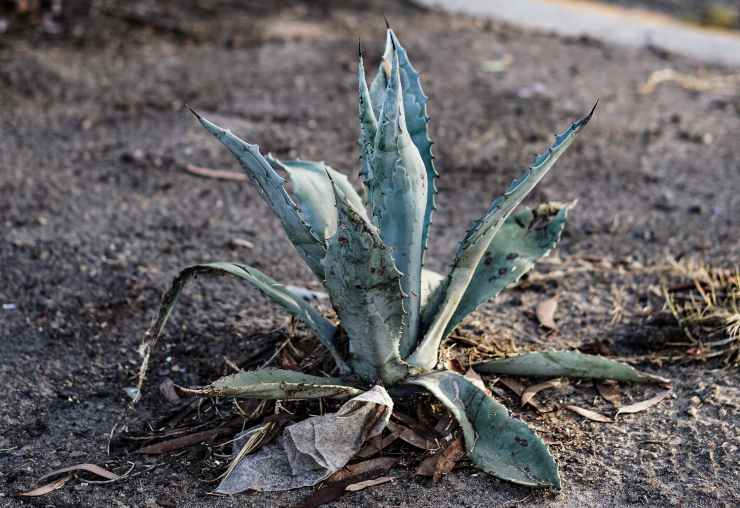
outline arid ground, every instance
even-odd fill
[[[694,261],[730,268],[740,263],[740,87],[694,91],[666,82],[647,95],[638,90],[653,71],[669,68],[696,76],[729,76],[739,70],[711,67],[661,52],[610,47],[588,38],[567,39],[391,2],[221,2],[134,2],[141,10],[99,12],[64,37],[11,33],[0,41],[0,313],[0,506],[289,506],[305,498],[307,491],[214,498],[211,449],[204,444],[170,456],[144,457],[116,447],[107,455],[108,435],[129,400],[124,389],[135,385],[138,347],[168,283],[181,267],[201,261],[232,260],[253,265],[282,282],[318,288],[319,284],[298,257],[254,188],[244,183],[195,177],[183,170],[186,164],[236,169],[228,153],[187,114],[186,103],[278,156],[322,160],[358,179],[355,64],[358,35],[364,41],[368,69],[377,68],[387,15],[423,75],[439,172],[439,201],[427,260],[430,268],[444,271],[467,226],[560,131],[600,100],[594,120],[528,201],[577,200],[559,250],[525,283],[486,305],[461,326],[460,334],[491,344],[525,349],[575,348],[634,360],[637,367],[673,379],[674,395],[651,409],[603,425],[562,410],[543,416],[523,407],[503,386],[493,392],[548,441],[561,469],[563,492],[534,491],[502,482],[464,465],[436,484],[414,475],[416,452],[406,449],[395,482],[345,496],[335,506],[445,507],[450,506],[737,506],[740,502],[740,371],[719,361],[654,361],[667,342],[682,341],[679,330],[661,317],[661,285],[680,276],[669,260]],[[285,336],[287,318],[254,290],[230,281],[201,281],[184,293],[154,361],[145,396],[129,422],[139,430],[172,411],[156,387],[165,377],[184,385],[206,384],[229,370],[225,358],[236,360],[271,335]],[[136,464],[127,479],[105,485],[73,480],[50,495],[33,500],[14,497],[47,471],[86,461],[121,472]],[[611,411],[590,382],[571,382],[567,387],[541,394],[543,401]],[[532,314],[538,302],[558,295],[558,333],[541,330]],[[622,387],[627,403],[652,396],[655,387]]]

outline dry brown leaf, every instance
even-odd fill
[[[384,437],[377,436],[368,440],[365,446],[357,453],[355,457],[367,459],[376,455],[398,439],[397,435],[391,433]]]
[[[549,388],[553,388],[561,386],[563,382],[560,378],[556,378],[538,384],[532,385],[528,387],[522,392],[521,397],[521,402],[522,406],[523,406],[530,402],[537,393],[541,391]]]
[[[659,393],[653,397],[649,399],[645,400],[619,408],[615,416],[622,414],[631,414],[643,411],[657,404],[663,400],[672,392],[668,389]]]
[[[465,372],[464,377],[466,378],[488,395],[491,396],[492,394],[491,390],[487,387],[485,383],[481,377],[476,371],[470,368]]]
[[[442,476],[452,471],[460,459],[461,460],[465,455],[465,449],[461,438],[457,437],[443,450],[440,453],[439,459],[436,463],[433,474],[433,480],[435,483],[439,481]]]
[[[440,453],[442,452],[438,452],[425,458],[422,461],[417,467],[415,474],[421,476],[433,476],[438,462],[440,458]]]
[[[240,172],[220,169],[214,169],[187,164],[184,168],[187,172],[200,177],[218,179],[237,181],[246,181],[247,178],[246,174]]]
[[[26,492],[21,492],[17,493],[18,496],[31,497],[37,497],[46,495],[60,488],[66,484],[72,477],[72,475],[68,475],[55,481],[42,486],[38,487]]]
[[[392,420],[388,422],[387,428],[397,437],[411,445],[424,450],[436,450],[439,448],[439,444],[435,440],[427,439],[412,429],[403,425],[397,423]]]
[[[565,408],[586,418],[593,421],[604,423],[613,423],[612,419],[602,414],[595,411],[583,408],[573,405],[566,405]]]
[[[337,471],[326,480],[327,483],[333,483],[355,478],[370,473],[385,473],[399,461],[399,458],[393,457],[380,457],[349,465]]]
[[[621,393],[619,385],[616,381],[612,380],[600,383],[596,383],[597,390],[602,398],[611,403],[614,407],[619,408],[621,405]]]
[[[386,476],[378,478],[364,481],[348,485],[345,490],[349,492],[354,492],[362,490],[371,487],[384,484],[392,481],[396,479],[395,477]]]
[[[120,476],[104,468],[94,464],[84,463],[59,469],[46,474],[39,478],[37,481],[41,482],[42,481],[56,475],[75,471],[86,471],[106,479],[107,480],[116,480],[120,479]]]
[[[525,386],[517,380],[513,378],[507,377],[502,377],[498,379],[501,383],[517,395],[521,397],[525,390]],[[541,413],[546,412],[545,408],[544,408],[538,403],[534,399],[527,402],[531,406],[536,410]]]
[[[553,330],[557,330],[557,325],[555,324],[554,317],[558,304],[558,297],[556,296],[539,303],[536,309],[536,316],[541,326],[548,329]]]

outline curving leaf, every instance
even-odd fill
[[[402,101],[402,90],[398,57],[394,54],[391,76],[380,116],[373,150],[372,167],[372,178],[368,183],[368,201],[373,223],[378,227],[382,240],[390,249],[396,266],[402,275],[403,305],[407,316],[401,336],[400,354],[403,359],[410,354],[416,344],[419,326],[421,273],[423,249],[422,241],[427,193],[426,171],[419,152],[410,137],[407,129]]]
[[[292,186],[292,193],[295,197],[301,209],[302,215],[316,233],[324,240],[334,234],[336,230],[336,209],[333,202],[333,191],[331,182],[327,176],[327,172],[336,184],[339,191],[363,217],[368,219],[360,197],[352,185],[347,176],[329,167],[323,162],[318,162],[298,160],[281,161],[269,155],[265,159],[272,165],[282,168],[289,176]]]
[[[235,136],[231,131],[224,129],[191,110],[196,117],[206,129],[232,152],[249,178],[257,188],[260,194],[280,220],[288,237],[295,246],[299,253],[319,279],[323,279],[323,269],[320,261],[323,257],[325,251],[324,242],[319,232],[314,230],[287,193],[284,186],[285,181],[272,167],[259,151],[259,146],[250,144]]]
[[[197,388],[178,388],[182,392],[193,395],[209,397],[236,397],[273,400],[295,400],[328,397],[341,397],[358,395],[364,391],[348,385],[337,378],[314,376],[291,370],[273,369],[263,369],[254,371],[244,371],[223,377],[209,385]]]
[[[157,320],[147,333],[148,338],[142,346],[141,353],[143,357],[134,404],[140,398],[151,352],[160,337],[180,294],[189,280],[199,275],[231,275],[247,281],[257,288],[261,293],[280,305],[292,315],[306,324],[318,335],[320,341],[330,352],[342,373],[349,373],[349,368],[339,351],[335,326],[302,298],[294,294],[278,282],[250,266],[235,263],[217,262],[191,266],[181,271],[173,281],[170,288],[164,296],[160,308]]]
[[[523,422],[510,416],[508,410],[494,399],[486,394],[465,377],[451,371],[438,371],[408,380],[408,382],[426,388],[453,414],[462,427],[468,456],[477,467],[501,479],[528,486],[560,488],[560,480],[557,466],[545,443]]]
[[[329,292],[333,306],[349,338],[350,363],[354,372],[367,381],[374,381],[379,378],[389,384],[406,377],[407,369],[399,355],[399,342],[405,318],[402,305],[401,278],[390,252],[381,239],[376,228],[365,220],[341,195],[335,185],[335,194],[338,222],[336,234],[327,240],[327,253],[323,261],[326,274],[325,286]]]
[[[453,317],[490,244],[516,206],[521,202],[552,167],[558,159],[572,143],[576,136],[589,121],[595,109],[595,104],[590,113],[574,123],[565,131],[555,137],[555,143],[544,153],[538,156],[523,176],[513,182],[502,196],[494,200],[485,215],[480,219],[475,221],[460,244],[450,273],[444,283],[442,301],[423,339],[416,350],[408,359],[411,365],[424,369],[431,369],[436,365],[438,350],[449,324]]]
[[[445,337],[469,314],[481,304],[493,298],[506,288],[514,284],[533,267],[537,260],[548,255],[558,242],[565,225],[569,208],[574,204],[564,206],[552,203],[546,203],[534,209],[526,208],[510,216],[490,243],[477,267],[471,280],[444,332]]]
[[[534,352],[504,359],[499,359],[482,362],[471,365],[475,370],[482,374],[488,374],[532,377],[567,377],[591,379],[607,379],[630,382],[642,383],[646,382],[665,383],[670,383],[669,379],[641,372],[626,364],[598,356],[585,354],[575,351],[552,351],[548,352]]]

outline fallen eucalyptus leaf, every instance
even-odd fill
[[[393,408],[393,403],[385,389],[379,385],[355,397],[342,405],[338,412],[314,417],[286,427],[278,441],[263,447],[256,452],[243,458],[233,469],[231,474],[223,480],[215,492],[223,494],[235,494],[249,489],[260,491],[280,491],[315,485],[345,466],[368,438],[381,434],[388,422]]]
[[[586,418],[590,420],[605,423],[613,423],[612,419],[604,415],[589,409],[582,408],[578,406],[572,405],[566,405],[565,408]]]
[[[433,473],[433,480],[435,483],[439,481],[442,476],[452,471],[456,465],[465,455],[465,448],[461,438],[457,437],[444,449],[440,453],[439,459],[436,463]]]
[[[120,476],[100,466],[94,464],[84,463],[59,469],[46,474],[39,478],[37,481],[42,481],[56,475],[69,472],[78,471],[85,471],[106,479],[107,480],[116,480],[120,479]]]
[[[666,398],[670,394],[672,390],[668,389],[659,393],[653,397],[649,399],[625,406],[620,407],[615,416],[622,414],[631,414],[643,411],[657,404]]]
[[[597,389],[602,398],[611,403],[614,407],[619,408],[621,405],[621,393],[620,388],[618,382],[611,380],[601,383],[596,383]]]
[[[543,390],[550,388],[560,387],[563,383],[560,378],[556,378],[537,384],[529,386],[522,392],[521,397],[521,402],[522,406],[523,406],[530,402],[536,394]]]
[[[439,443],[433,440],[427,439],[411,428],[389,420],[387,427],[392,433],[405,442],[423,450],[437,450],[439,447]]]
[[[367,480],[349,485],[344,489],[349,492],[354,492],[362,490],[371,487],[379,485],[390,482],[397,478],[387,476],[383,477],[369,480]]]
[[[355,478],[365,474],[382,472],[385,473],[392,467],[397,464],[400,459],[396,457],[381,457],[372,459],[349,465],[341,469],[328,478],[326,482],[337,482]]]
[[[55,481],[42,486],[38,487],[26,492],[21,492],[17,493],[17,496],[30,497],[38,497],[46,495],[64,486],[72,477],[72,475],[68,475]]]
[[[553,297],[539,303],[536,309],[536,316],[541,326],[548,329],[553,330],[557,329],[554,319],[554,315],[557,309],[558,303],[558,297]]]

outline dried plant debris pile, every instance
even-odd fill
[[[667,308],[676,320],[685,339],[668,344],[683,349],[688,357],[699,360],[707,360],[713,358],[720,358],[729,364],[740,364],[740,270],[715,269],[703,266],[689,266],[685,271],[685,277],[682,282],[664,287],[664,292]]]
[[[514,210],[547,173],[588,123],[595,109],[556,136],[554,142],[465,232],[447,276],[422,268],[435,205],[438,173],[428,132],[427,100],[418,74],[394,32],[388,28],[384,54],[374,79],[367,85],[360,47],[358,66],[362,192],[358,193],[345,175],[322,162],[278,160],[196,113],[198,121],[236,157],[245,173],[280,220],[291,242],[327,290],[336,321],[326,318],[301,291],[284,286],[253,267],[233,262],[206,263],[185,268],[175,279],[141,350],[143,357],[138,388],[132,394],[138,401],[152,351],[186,282],[199,275],[227,275],[249,283],[315,333],[334,364],[291,362],[284,348],[279,351],[280,369],[264,367],[230,374],[206,386],[177,389],[175,395],[272,401],[278,415],[289,401],[319,400],[320,410],[308,418],[288,425],[268,444],[278,425],[258,418],[256,426],[239,435],[233,461],[216,492],[235,493],[249,489],[269,491],[314,485],[332,478],[354,458],[383,447],[389,432],[398,439],[438,454],[431,476],[439,478],[459,460],[462,451],[448,424],[438,431],[439,418],[420,431],[394,417],[394,406],[409,397],[421,398],[443,415],[446,409],[459,426],[465,456],[474,466],[501,479],[527,486],[561,488],[560,472],[545,442],[524,422],[514,417],[495,399],[477,373],[494,376],[570,377],[665,384],[666,380],[604,358],[568,351],[534,352],[510,358],[479,361],[466,374],[445,368],[442,344],[468,314],[518,280],[557,245],[572,204],[548,203],[529,209]],[[334,411],[326,411],[323,400],[347,400]]]

